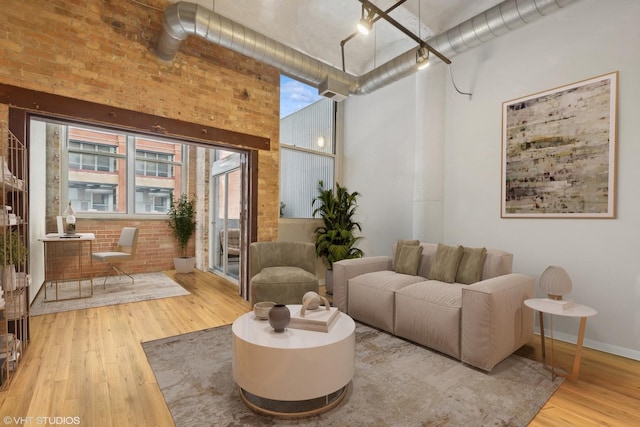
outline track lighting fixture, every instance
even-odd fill
[[[416,51],[416,62],[418,70],[422,70],[428,67],[429,65],[429,57],[430,53],[428,49],[424,46],[420,46]]]
[[[358,31],[366,36],[371,30],[373,25],[373,20],[375,16],[375,12],[371,9],[363,5],[362,7],[361,18],[357,26]]]

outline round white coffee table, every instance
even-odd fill
[[[233,375],[236,382],[240,387],[243,400],[253,410],[270,415],[285,417],[311,416],[335,407],[342,399],[354,374],[355,366],[355,322],[347,315],[341,312],[328,332],[321,332],[287,328],[281,333],[275,333],[267,320],[258,320],[251,311],[239,317],[232,325]],[[289,305],[291,312],[300,310],[301,305]]]

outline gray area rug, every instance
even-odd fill
[[[177,426],[253,426],[276,425],[327,426],[526,426],[561,383],[562,379],[551,380],[550,374],[539,363],[514,355],[497,365],[489,374],[469,367],[458,361],[375,329],[356,323],[356,367],[355,376],[344,400],[331,411],[305,419],[291,420],[276,419],[255,413],[244,405],[232,376],[231,357],[231,327],[227,326],[141,343]]]
[[[93,296],[89,298],[44,302],[45,291],[41,289],[31,307],[31,315],[39,315],[111,305],[185,295],[189,295],[190,293],[162,272],[132,274],[136,283],[131,285],[131,280],[126,276],[119,277],[117,276],[109,277],[104,287],[104,277],[96,277],[93,281]],[[59,283],[58,294],[59,299],[74,297],[79,294],[77,282]],[[55,287],[47,284],[47,300],[55,299]],[[82,295],[90,295],[90,285],[89,281],[82,281]]]

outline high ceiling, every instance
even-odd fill
[[[358,0],[190,0],[262,34],[340,69],[343,69],[341,42],[355,32],[355,27],[360,18],[362,5]],[[394,20],[424,40],[441,33],[475,15],[498,4],[502,0],[408,0],[389,14]],[[359,34],[344,45],[345,71],[353,75],[361,75],[387,61],[417,46],[416,42],[381,18],[375,23],[373,32],[366,36]],[[383,11],[396,4],[396,0],[372,0],[373,4]]]

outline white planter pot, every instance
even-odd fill
[[[10,264],[5,266],[0,270],[1,272],[0,278],[3,291],[13,291],[17,289],[16,276],[16,272],[14,264]]]
[[[325,277],[325,287],[326,293],[332,295],[333,293],[333,271],[331,270],[326,270]]]
[[[192,273],[195,267],[195,257],[180,257],[178,258],[174,258],[174,265],[177,273]]]

